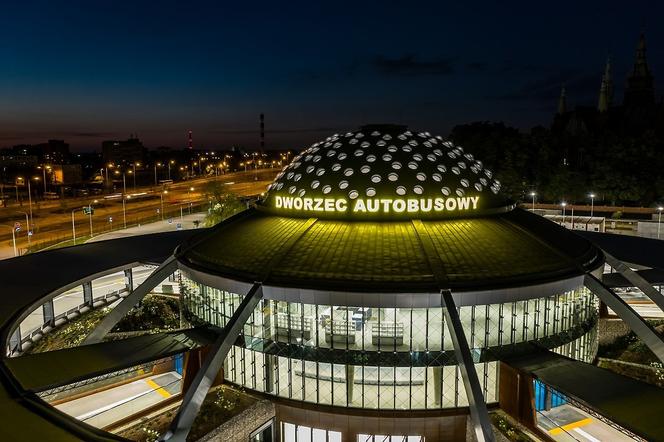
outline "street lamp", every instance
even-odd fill
[[[31,196],[31,187],[30,183],[31,179],[29,177],[27,180],[28,191],[29,203],[29,207],[30,219],[32,223],[33,217],[32,205]],[[39,179],[39,177],[33,177],[32,179],[36,180],[37,182]]]
[[[26,229],[28,245],[28,248],[30,248],[31,242],[31,235],[30,224],[29,220],[28,213],[20,211],[17,212],[25,215],[26,221]]]
[[[160,192],[161,212],[161,218],[163,221],[164,217],[164,213],[163,198],[165,194],[168,194],[168,190],[162,190],[164,191]]]
[[[94,201],[88,204],[88,210],[90,229],[90,236],[92,239],[93,235],[92,214],[93,213],[92,206],[93,202],[95,204],[98,203],[98,200],[94,200]]]
[[[133,183],[134,191],[136,191],[136,167],[142,165],[138,162],[136,162],[132,164],[133,168]]]
[[[561,204],[562,208],[562,223],[564,227],[565,219],[565,209],[567,204],[566,202],[562,202]]]
[[[50,165],[44,165],[42,166],[38,166],[38,169],[42,169],[43,175],[44,189],[44,193],[48,192],[47,191],[47,184],[46,173],[47,169],[50,173],[51,167]]]
[[[74,213],[79,209],[77,208],[76,208],[71,211],[72,230],[72,234],[73,240],[74,245],[76,245],[76,237],[75,224]]]
[[[664,210],[664,207],[659,206],[657,209],[659,213],[658,216],[658,220],[657,235],[657,239],[660,239],[660,228],[662,211]]]
[[[175,164],[175,162],[174,160],[170,160],[168,163],[168,179],[171,180],[171,164]]]
[[[158,162],[159,163],[155,163],[154,168],[154,173],[155,185],[156,187],[158,183],[157,182],[158,177],[157,176],[157,167],[161,167],[162,165],[162,163]]]
[[[123,187],[122,196],[123,218],[123,223],[125,230],[126,228],[126,209],[125,205],[126,193],[126,176],[124,170],[122,173]],[[120,171],[116,169],[114,173],[117,175],[120,175]]]
[[[532,198],[532,210],[534,213],[535,207],[535,200],[536,192],[533,191],[529,193]]]
[[[590,193],[589,196],[591,199],[591,211],[590,216],[593,217],[594,209],[594,199],[596,195],[594,193]]]
[[[5,225],[3,226],[11,228],[12,234],[13,248],[15,258],[18,254],[16,244],[15,231],[15,227],[13,226],[7,226]]]

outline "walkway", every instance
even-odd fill
[[[664,440],[664,420],[662,419],[661,406],[664,402],[664,389],[588,364],[561,356],[551,352],[535,352],[526,356],[505,360],[510,366],[522,371],[531,374],[537,379],[576,402],[641,437],[647,440]]]
[[[180,392],[181,376],[175,372],[168,372],[162,374],[154,375],[95,393],[56,405],[56,408],[81,421],[99,428],[104,428],[118,421],[159,403]]]
[[[201,213],[186,214],[182,217],[171,218],[160,221],[102,234],[89,239],[86,243],[102,241],[113,239],[156,233],[168,232],[180,230],[188,230],[195,229],[204,225],[205,212]],[[195,222],[199,223],[198,227]]]

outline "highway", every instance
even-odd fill
[[[162,186],[127,187],[126,212],[127,226],[157,220],[162,214],[162,206],[164,218],[177,218],[182,213],[187,214],[190,205],[206,203],[208,199],[207,190],[209,183],[216,182],[222,183],[227,191],[240,196],[255,196],[263,193],[280,169],[265,169],[255,172],[236,172],[214,177],[209,177],[173,183],[166,187],[168,193],[161,194]],[[81,198],[66,198],[61,200],[33,201],[32,207],[33,219],[31,243],[71,239],[73,235],[72,228],[72,212],[74,217],[74,225],[78,237],[90,236],[90,218],[82,212],[82,207],[92,204],[95,210],[92,216],[92,232],[97,234],[123,225],[124,221],[121,192],[112,194],[92,196]],[[13,250],[11,230],[15,222],[21,223],[21,229],[16,235],[18,249],[24,251],[27,247],[26,213],[30,211],[28,204],[24,203],[22,207],[15,205],[0,209],[0,258],[13,256]]]

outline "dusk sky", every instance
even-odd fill
[[[0,23],[0,147],[63,138],[76,150],[99,150],[102,139],[126,138],[136,132],[148,147],[160,146],[185,147],[187,130],[193,130],[195,147],[226,148],[236,144],[254,148],[258,143],[258,114],[266,113],[267,148],[299,148],[331,133],[351,129],[368,122],[396,122],[446,135],[454,125],[480,120],[501,121],[524,129],[550,123],[562,82],[567,84],[569,105],[595,105],[606,57],[610,52],[614,67],[615,101],[621,102],[624,81],[633,61],[639,33],[645,29],[648,45],[648,60],[656,80],[658,97],[664,93],[664,5],[660,2],[405,2],[397,3],[321,2],[95,2],[3,2]]]

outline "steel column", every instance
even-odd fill
[[[109,312],[89,335],[83,340],[83,345],[101,342],[105,335],[136,305],[153,289],[177,269],[177,261],[174,255],[172,255],[167,259],[141,284],[126,297],[114,308]]]
[[[591,274],[586,274],[584,280],[584,285],[597,296],[621,318],[653,352],[657,356],[659,360],[664,362],[664,339],[637,313],[623,300],[601,281]]]
[[[49,299],[42,305],[43,319],[43,323],[49,323],[52,327],[54,324],[55,317],[54,310],[54,306],[53,299]]]
[[[465,390],[468,398],[470,414],[474,432],[477,438],[478,442],[489,441],[495,441],[491,423],[482,390],[472,357],[459,315],[450,290],[442,290],[441,294],[444,305],[445,320],[453,343],[458,365],[461,371]]]
[[[605,258],[607,263],[627,280],[642,291],[644,294],[664,312],[664,296],[639,274],[631,269],[621,261],[604,251]]]
[[[93,307],[93,298],[92,283],[91,281],[87,281],[82,284],[83,292],[83,297],[84,303],[90,307]]]
[[[134,289],[133,280],[133,270],[134,269],[130,268],[124,270],[125,283],[125,287],[128,292],[130,292]]]
[[[20,352],[22,350],[21,341],[21,331],[20,326],[19,324],[11,335],[10,340],[9,338],[10,353],[16,352]]]
[[[172,441],[185,442],[192,425],[209,390],[215,377],[221,368],[228,352],[263,295],[261,283],[255,283],[234,313],[211,348],[193,381],[185,393],[179,410],[167,432],[159,438],[159,441]]]

